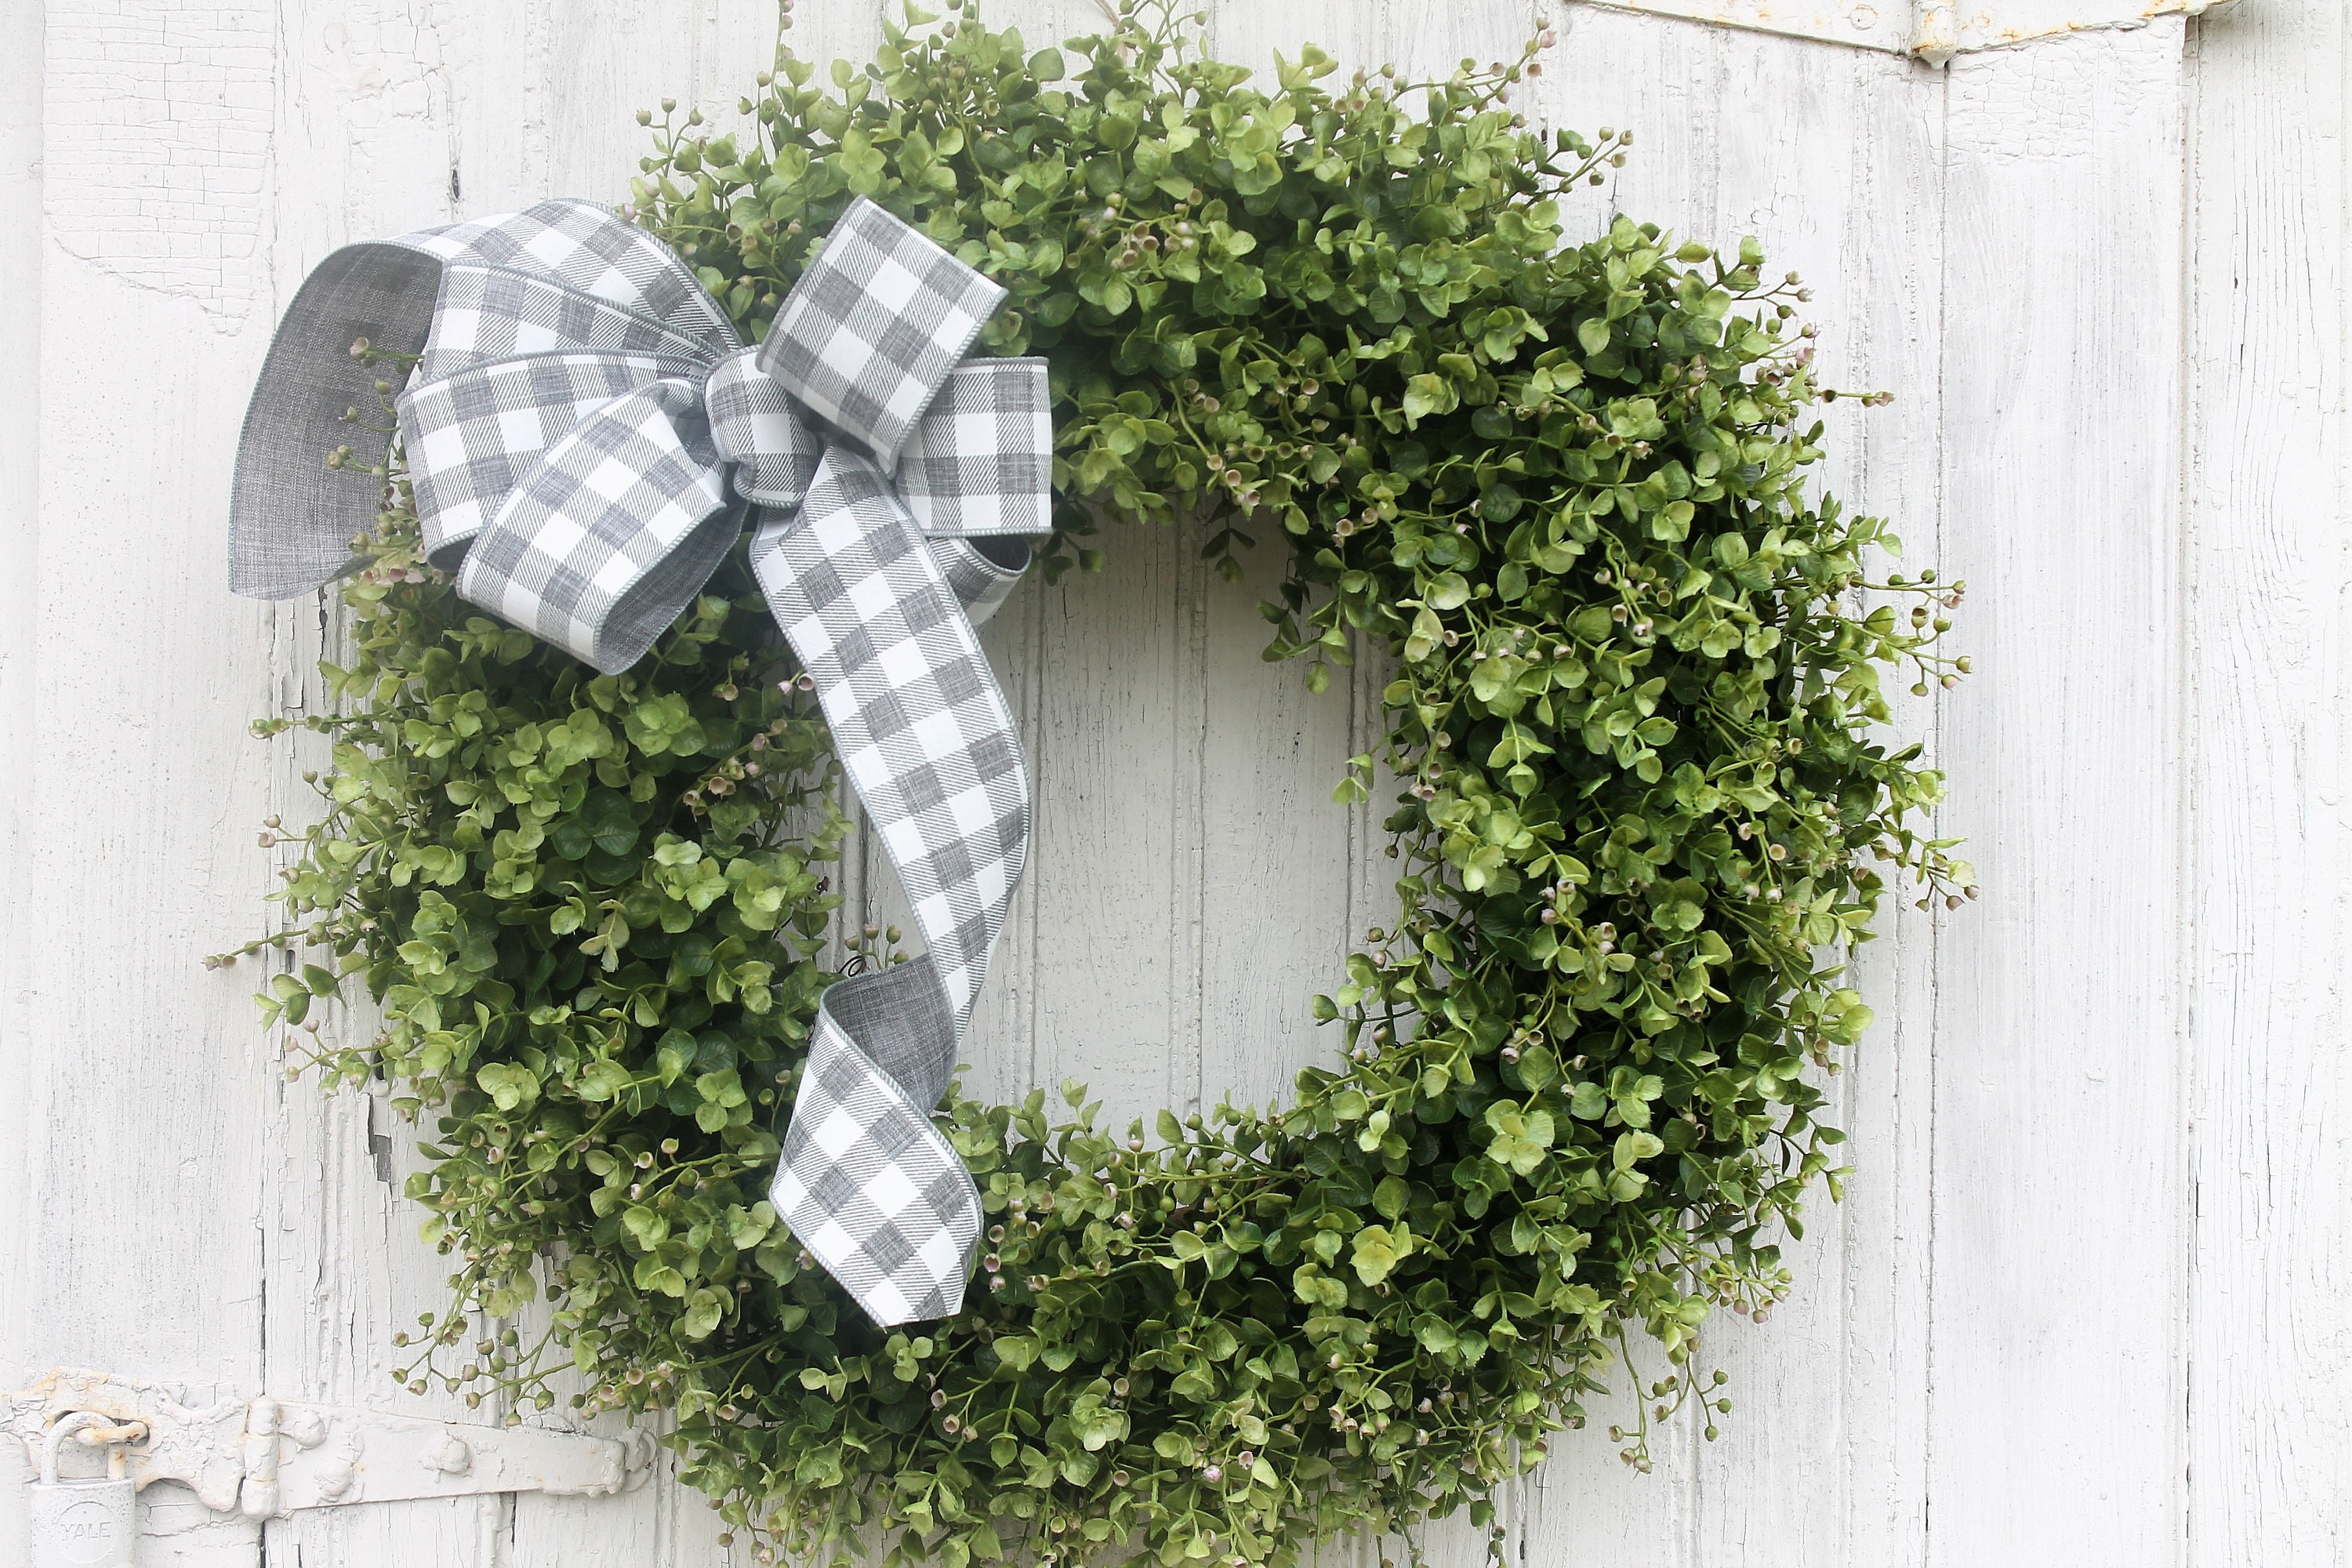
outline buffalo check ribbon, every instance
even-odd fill
[[[750,348],[685,263],[657,239],[601,206],[571,200],[336,251],[305,280],[273,340],[243,428],[231,508],[231,586],[249,597],[293,597],[357,568],[352,539],[373,522],[373,493],[326,470],[321,455],[355,442],[346,410],[372,405],[376,373],[350,352],[355,338],[417,360],[394,405],[427,555],[469,601],[610,674],[630,668],[686,608],[748,525],[754,574],[821,702],[842,764],[901,880],[927,949],[919,959],[836,982],[823,995],[771,1196],[791,1231],[880,1325],[936,1319],[959,1310],[982,1219],[970,1171],[932,1120],[1025,859],[1031,805],[1016,730],[973,629],[1002,604],[1027,563],[1024,537],[1049,530],[1052,430],[1045,362],[966,356],[1004,291],[910,226],[862,198],[846,210],[783,302],[763,342]]]

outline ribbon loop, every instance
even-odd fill
[[[397,400],[408,468],[428,560],[445,571],[457,572],[478,536],[551,446],[597,410],[664,374],[672,367],[651,358],[588,353],[543,353],[479,367],[443,380],[412,384]]]
[[[894,467],[909,435],[1007,292],[871,202],[860,197],[845,211],[782,304],[761,350],[760,365],[818,417],[859,444],[886,471]]]
[[[448,263],[479,266],[545,281],[568,293],[614,307],[693,342],[698,360],[711,360],[740,345],[734,325],[677,256],[655,236],[618,218],[607,206],[578,199],[558,197],[522,211],[411,234],[397,242]]]
[[[375,493],[322,462],[329,452],[348,445],[369,468],[382,460],[387,442],[347,420],[347,411],[372,406],[377,373],[349,352],[360,338],[403,354],[420,352],[427,340],[439,266],[401,242],[351,245],[331,254],[304,279],[271,342],[242,430],[233,479],[229,563],[230,589],[240,595],[275,599],[306,594],[362,566],[353,541],[374,526]]]
[[[688,374],[709,363],[713,356],[690,334],[609,301],[575,293],[545,278],[488,267],[470,260],[444,264],[431,336],[413,376],[425,384],[474,369],[538,353],[589,352],[649,358]]]
[[[611,675],[631,668],[692,601],[741,530],[740,512],[730,504],[724,475],[692,384],[665,377],[596,407],[542,453],[467,551],[457,579],[460,595]]]
[[[1014,723],[973,631],[1008,595],[1029,559],[1024,538],[1050,529],[1052,433],[1044,361],[964,358],[1005,290],[863,198],[851,205],[787,297],[762,345],[748,349],[688,268],[654,237],[590,204],[568,201],[336,252],[307,281],[278,332],[247,418],[232,504],[232,585],[239,594],[290,597],[353,569],[350,540],[373,520],[373,490],[322,481],[319,464],[373,374],[344,351],[355,336],[421,359],[395,405],[427,553],[468,600],[610,674],[630,668],[694,599],[753,515],[752,567],[772,610],[816,689],[845,770],[904,886],[927,950],[920,959],[838,983],[823,995],[772,1195],[788,1226],[879,1324],[954,1312],[982,1227],[978,1193],[963,1163],[932,1120],[1026,858],[1031,806]]]
[[[1025,540],[933,539],[930,548],[951,590],[963,606],[966,617],[975,628],[984,625],[1004,603],[1030,565],[1033,554]]]

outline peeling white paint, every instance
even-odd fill
[[[47,230],[58,244],[122,282],[196,301],[225,328],[240,323],[254,302],[278,61],[274,8],[262,5],[167,5],[119,1],[51,7],[47,26]]]

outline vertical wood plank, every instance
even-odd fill
[[[415,24],[403,9],[334,3],[289,12],[280,70],[288,93],[277,157],[293,241],[278,263],[281,299],[324,250],[347,239],[510,207],[558,191],[617,198],[645,140],[633,110],[667,92],[693,98],[698,47],[731,11],[680,6],[650,20],[667,47],[635,47],[593,57],[600,68],[583,70],[562,51],[578,47],[543,0],[504,0]],[[354,1095],[322,1101],[307,1083],[281,1094],[272,1255],[272,1391],[477,1420],[499,1418],[499,1408],[470,1411],[437,1387],[424,1401],[389,1386],[392,1332],[446,1305],[445,1267],[415,1239],[419,1212],[397,1194],[415,1163],[415,1132]],[[576,1560],[583,1552],[618,1550],[640,1561],[713,1561],[708,1514],[680,1515],[666,1458],[654,1487],[595,1505],[532,1496],[394,1504],[305,1514],[272,1526],[272,1542],[287,1552],[330,1561],[443,1566]],[[307,634],[283,656],[288,683],[317,703],[310,678],[318,639]],[[280,758],[287,816],[298,819],[310,809],[289,753]],[[341,1026],[362,1038],[372,1021],[355,1017]],[[562,20],[592,26],[600,18],[567,10]],[[764,41],[742,79],[766,64]]]
[[[1214,783],[1197,831],[1211,836],[1205,862],[1216,895],[1201,905],[1203,1030],[1223,1030],[1211,1044],[1202,1085],[1205,1095],[1228,1083],[1244,1086],[1239,1100],[1284,1100],[1299,1067],[1328,1059],[1339,1041],[1307,1026],[1307,996],[1337,984],[1338,960],[1394,912],[1393,869],[1372,826],[1392,805],[1385,794],[1370,808],[1345,813],[1328,800],[1342,758],[1374,743],[1380,730],[1377,671],[1366,670],[1355,687],[1352,710],[1340,705],[1338,686],[1321,700],[1306,696],[1297,669],[1276,672],[1276,687],[1250,664],[1265,634],[1248,605],[1266,590],[1238,594],[1222,581],[1205,580],[1204,673],[1212,708],[1202,731],[1204,778]],[[1392,62],[1407,79],[1450,76],[1462,58],[1512,59],[1538,26],[1534,6],[1514,0],[1447,6],[1381,0],[1371,5],[1323,1],[1275,6],[1212,5],[1203,45],[1213,57],[1257,69],[1268,86],[1276,57],[1296,60],[1310,39],[1339,62],[1328,86]],[[1441,1568],[1485,1562],[1486,1542],[1465,1512],[1421,1531],[1422,1557]],[[1400,1542],[1342,1543],[1336,1559],[1364,1565],[1405,1559]],[[1253,585],[1277,582],[1278,537],[1265,536],[1251,567]],[[1496,1498],[1506,1531],[1520,1526],[1525,1482],[1513,1482]],[[1319,876],[1312,868],[1326,855],[1340,863]],[[1281,984],[1257,984],[1287,973],[1301,976]]]
[[[1918,1568],[1927,1559],[1934,1089],[1937,1037],[1937,921],[1892,896],[1884,910],[1885,936],[1853,954],[1853,981],[1877,1012],[1877,1023],[1855,1054],[1837,1100],[1853,1171],[1843,1204],[1820,1222],[1836,1227],[1840,1253],[1813,1289],[1837,1289],[1842,1320],[1838,1367],[1817,1370],[1840,1404],[1841,1539],[1847,1568]],[[1829,350],[1844,385],[1896,393],[1896,401],[1849,426],[1838,486],[1861,510],[1895,519],[1912,570],[1946,558],[1942,498],[1943,167],[1946,77],[1907,66],[1874,74],[1859,109],[1856,129],[1872,151],[1865,190],[1858,193],[1842,306]],[[1916,700],[1895,692],[1895,735],[1924,740],[1930,765],[1943,762],[1937,699]],[[1789,1420],[1780,1405],[1750,1406],[1750,1419]],[[1961,616],[1958,645],[1972,647],[1973,624]],[[1965,685],[1951,701],[1974,700]]]
[[[1945,347],[1947,552],[1952,571],[1979,585],[1967,625],[1981,673],[1944,717],[1945,756],[1965,784],[1945,816],[1973,849],[1986,896],[1942,934],[1936,1093],[1930,1562],[1938,1564],[2177,1563],[2181,1549],[2184,1168],[2179,937],[2183,919],[2178,593],[2181,302],[2181,32],[2176,21],[1961,58],[1950,68]]]
[[[1192,884],[1188,818],[1180,814],[1179,774],[1194,757],[1183,717],[1192,646],[1180,596],[1191,565],[1177,530],[1150,524],[1110,524],[1105,571],[1028,588],[1042,599],[1034,703],[1037,729],[1027,740],[1036,808],[1029,879],[1034,882],[1027,1083],[1055,1098],[1065,1079],[1086,1081],[1114,1126],[1190,1100],[1198,1082],[1199,1060],[1190,1032],[1184,923],[1173,918]]]
[[[1248,577],[1230,584],[1200,563],[1192,591],[1198,595],[1200,730],[1193,744],[1200,896],[1190,919],[1198,975],[1192,1007],[1202,1061],[1194,1093],[1202,1104],[1268,1107],[1289,1100],[1300,1068],[1333,1062],[1342,1044],[1337,1027],[1318,1028],[1310,1011],[1312,996],[1344,984],[1344,957],[1362,938],[1350,922],[1352,813],[1329,798],[1350,749],[1348,689],[1338,680],[1319,697],[1307,690],[1304,660],[1269,666],[1260,656],[1270,628],[1255,606],[1277,597],[1288,545],[1277,524],[1259,518],[1242,522],[1258,545],[1241,553]]]
[[[1782,1237],[1783,1258],[1796,1278],[1791,1295],[1763,1327],[1718,1310],[1701,1365],[1727,1373],[1733,1413],[1688,1412],[1683,1437],[1699,1439],[1694,1458],[1694,1561],[1811,1567],[1836,1551],[1833,1542],[1814,1540],[1813,1523],[1842,1512],[1846,1414],[1837,1394],[1844,1324],[1838,1277],[1851,1235],[1843,1215],[1818,1190],[1809,1200],[1803,1238]],[[1820,370],[1827,384],[1851,384],[1857,250],[1893,237],[1871,234],[1858,214],[1878,149],[1861,132],[1860,92],[1888,63],[1853,52],[1822,50],[1726,30],[1710,40],[1727,110],[1716,116],[1710,210],[1695,215],[1710,242],[1728,251],[1750,233],[1763,243],[1768,278],[1797,271],[1814,295],[1801,313],[1822,328]],[[1852,405],[1824,410],[1837,475],[1815,473],[1813,488],[1846,490],[1861,422]],[[1832,1111],[1842,1118],[1840,1085],[1830,1086]],[[1724,1434],[1714,1445],[1703,1441],[1709,1420]],[[1771,83],[1769,91],[1740,91],[1741,82]]]
[[[1926,1338],[1923,1319],[1900,1304],[1925,1305],[1925,1233],[1902,1219],[1926,1204],[1925,1114],[1934,1034],[1911,1000],[1927,997],[1930,922],[1906,925],[1899,900],[1889,900],[1890,952],[1862,954],[1861,982],[1884,1018],[1916,1026],[1880,1029],[1850,1064],[1859,1070],[1829,1085],[1831,1118],[1852,1133],[1848,1202],[1813,1194],[1801,1238],[1783,1241],[1795,1286],[1766,1327],[1720,1316],[1707,1360],[1730,1373],[1735,1412],[1721,1420],[1722,1440],[1699,1451],[1697,1561],[1879,1567],[1917,1559],[1923,1525]],[[1936,560],[1939,193],[1941,75],[1906,61],[1727,31],[1718,40],[1727,83],[1769,84],[1726,95],[1738,111],[1722,115],[1713,242],[1727,247],[1743,232],[1762,239],[1769,275],[1797,270],[1813,296],[1800,312],[1821,329],[1819,366],[1824,385],[1896,393],[1897,408],[1866,413],[1850,399],[1822,410],[1831,458],[1812,482],[1855,510],[1892,516],[1911,545],[1913,568]],[[1906,701],[1894,731],[1905,742],[1931,731],[1931,704]]]
[[[271,1048],[252,1027],[253,964],[211,975],[199,957],[250,928],[268,879],[250,837],[268,799],[261,750],[242,737],[244,718],[267,710],[278,619],[220,594],[219,533],[239,405],[218,392],[247,382],[264,344],[268,307],[254,254],[263,215],[258,178],[270,126],[268,16],[248,5],[165,15],[60,2],[37,24],[9,18],[17,42],[39,43],[43,125],[36,421],[40,533],[6,637],[31,689],[20,697],[7,784],[33,825],[12,867],[13,1044],[24,1041],[23,1142],[6,1152],[23,1215],[40,1227],[39,1257],[10,1313],[26,1325],[10,1373],[65,1362],[184,1380],[210,1393],[257,1388],[263,1372],[261,1214]],[[163,1489],[142,1510],[171,1530],[168,1561],[250,1568],[258,1533],[248,1521],[209,1518]]]
[[[2186,520],[2189,927],[2188,937],[2194,1194],[2189,1355],[2189,1561],[2219,1568],[2298,1568],[2340,1561],[2352,1532],[2352,1167],[2343,1125],[2352,1097],[2341,969],[2347,948],[2346,822],[2347,510],[2352,509],[2352,448],[2343,433],[2352,341],[2345,255],[2352,236],[2352,175],[2347,146],[2352,26],[2340,6],[2280,5],[2218,12],[2195,27],[2191,110]]]
[[[0,76],[0,555],[16,568],[0,574],[0,1190],[23,1194],[38,1180],[31,1160],[35,1037],[26,1009],[35,975],[24,925],[36,903],[24,868],[30,840],[40,830],[26,798],[36,761],[39,394],[42,255],[43,17],[39,6],[20,5],[0,13],[0,55],[22,64]],[[12,1386],[33,1371],[36,1333],[25,1268],[0,1269],[0,1379]],[[0,1442],[0,1561],[25,1561],[23,1481],[32,1479],[31,1460],[19,1445]],[[0,1197],[0,1258],[32,1257],[37,1218],[31,1204]]]

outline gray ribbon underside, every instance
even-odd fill
[[[306,279],[273,341],[244,426],[232,502],[231,587],[252,597],[308,593],[362,564],[352,539],[373,526],[379,493],[359,471],[382,461],[389,438],[343,416],[378,407],[377,370],[353,356],[353,339],[418,360],[396,406],[428,556],[457,574],[463,596],[612,673],[628,668],[690,602],[750,519],[754,572],[824,707],[843,765],[899,875],[928,950],[920,959],[835,984],[822,998],[772,1195],[787,1226],[878,1323],[935,1319],[958,1310],[982,1221],[970,1172],[931,1121],[1025,858],[1031,809],[1017,734],[972,628],[1001,605],[1027,562],[1023,537],[1047,531],[1052,435],[1043,362],[964,358],[1003,291],[907,225],[862,199],[845,212],[753,351],[673,252],[604,208],[572,201],[336,251]],[[351,447],[345,469],[327,468],[325,453]]]

